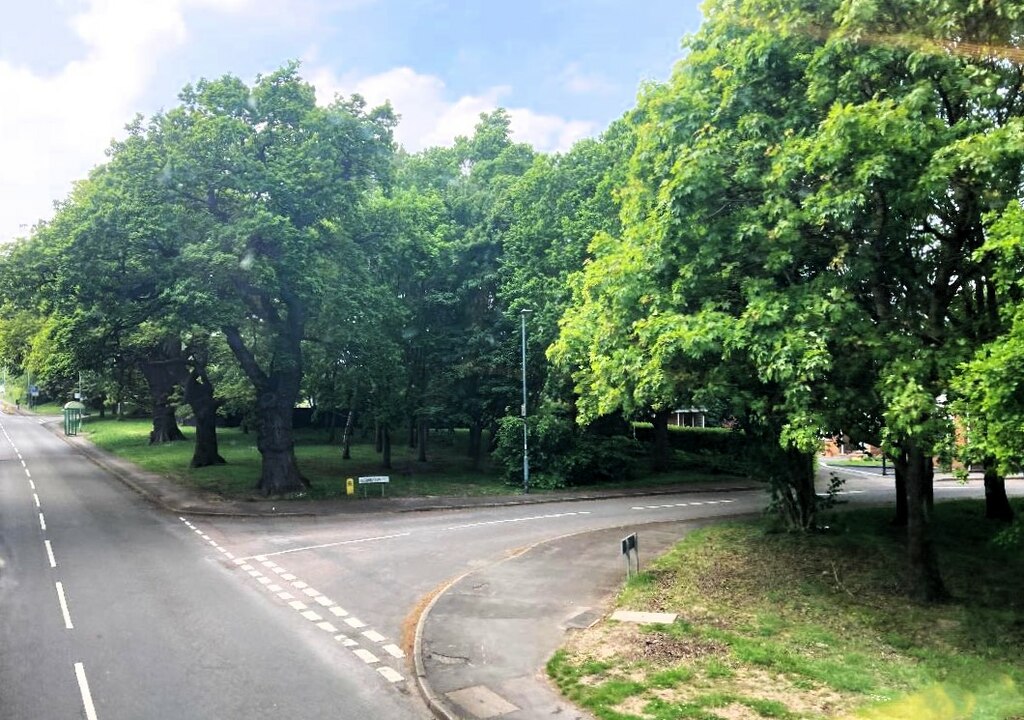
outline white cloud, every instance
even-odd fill
[[[360,77],[353,75],[337,76],[327,67],[307,69],[306,76],[316,86],[319,100],[327,103],[337,94],[360,93],[372,106],[389,100],[401,118],[395,137],[407,150],[416,151],[430,146],[449,145],[459,135],[471,135],[481,113],[491,111],[504,103],[500,101],[512,91],[508,86],[493,86],[478,94],[450,99],[443,81],[439,77],[418,73],[409,67],[399,67],[376,75]],[[543,151],[559,151],[567,149],[578,140],[597,131],[593,123],[569,120],[553,115],[538,114],[528,108],[508,108],[514,137]]]
[[[84,53],[53,74],[43,74],[7,61],[0,61],[0,97],[7,99],[0,117],[0,243],[25,234],[34,223],[51,215],[53,202],[67,195],[73,182],[85,176],[91,167],[104,159],[103,154],[111,139],[123,133],[123,126],[134,114],[140,97],[164,55],[186,41],[187,33],[183,12],[190,8],[238,12],[254,0],[88,0],[69,19],[69,24],[84,45]]]

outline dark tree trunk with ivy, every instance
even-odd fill
[[[670,465],[670,452],[668,422],[671,412],[666,409],[655,411],[653,421],[653,468],[657,471],[663,471],[668,469]]]
[[[479,468],[482,452],[482,424],[478,421],[470,422],[468,442],[468,455],[471,459],[473,468]]]
[[[380,426],[380,438],[382,458],[381,463],[382,468],[390,470],[392,466],[391,455],[391,443],[390,432],[388,423],[384,422]]]
[[[277,495],[304,490],[310,483],[299,472],[294,453],[293,414],[300,387],[302,368],[301,340],[302,336],[301,312],[295,303],[288,303],[288,314],[284,317],[277,313],[270,313],[276,320],[276,341],[269,369],[265,371],[260,367],[237,328],[228,325],[224,330],[228,344],[256,391],[257,448],[262,458],[260,478],[256,488],[266,495]]]
[[[421,417],[417,419],[416,427],[418,455],[417,458],[419,462],[427,462],[427,447],[428,425],[426,418]]]
[[[901,452],[896,455],[893,462],[894,468],[894,476],[896,499],[896,512],[891,525],[898,527],[906,527],[908,520],[908,512],[907,489],[906,477],[907,473],[907,460],[906,453]]]
[[[1010,522],[1014,520],[1015,514],[1006,494],[1005,477],[998,472],[995,458],[987,457],[984,462],[984,481],[986,508],[985,517],[989,519]]]
[[[178,339],[174,337],[173,344],[170,340],[153,350],[140,364],[140,369],[147,382],[152,406],[152,428],[149,438],[149,444],[158,444],[186,440],[185,436],[178,427],[175,416],[176,408],[171,399],[184,367],[178,348],[171,346],[179,343]]]
[[[947,598],[947,592],[939,569],[936,551],[931,531],[931,509],[928,502],[929,490],[933,475],[930,459],[916,443],[910,442],[907,449],[907,471],[906,478],[908,511],[907,536],[908,560],[908,593],[912,599],[922,602],[934,602]]]
[[[216,427],[217,411],[219,404],[214,395],[213,386],[207,374],[205,362],[194,354],[190,363],[192,367],[187,371],[183,384],[185,401],[190,405],[193,412],[196,430],[194,452],[189,466],[196,468],[225,464],[224,458],[220,456]]]

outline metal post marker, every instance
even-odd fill
[[[640,565],[638,543],[638,537],[636,532],[622,539],[620,545],[622,554],[625,558],[626,566],[626,578],[628,582],[632,575],[632,564],[630,560],[631,553],[635,552],[636,556],[636,573],[640,574]]]
[[[521,413],[523,421],[523,490],[525,494],[529,494],[529,473],[528,448],[527,402],[526,367],[526,315],[533,311],[525,308],[521,310],[521,353],[522,375],[522,400]]]

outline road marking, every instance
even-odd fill
[[[267,587],[268,591],[272,592],[276,594],[282,592],[283,588],[277,584],[268,584]]]
[[[382,647],[386,652],[397,659],[401,659],[405,657],[404,651],[395,644],[387,644]]]
[[[246,560],[263,558],[317,549],[370,542],[390,539],[409,536],[410,532],[343,541],[307,546],[269,553],[258,556],[252,556],[245,558]]]
[[[307,587],[303,589],[304,594],[312,598],[316,598],[322,595],[319,591],[311,587]]]
[[[83,664],[80,662],[74,664],[75,672],[81,695],[87,720],[97,720],[97,716]]]
[[[296,600],[288,603],[294,609],[298,611],[304,611],[309,607],[304,603],[300,601]]]
[[[358,643],[350,638],[349,638],[343,634],[339,634],[334,638],[339,641],[346,647],[353,647],[358,646]]]
[[[257,578],[257,583],[258,582],[263,585],[268,586],[270,585],[271,581],[271,579],[265,576],[260,576],[262,577]]]
[[[328,632],[334,633],[338,633],[338,628],[334,626],[334,625],[327,621],[324,621],[317,623],[318,627]]]
[[[385,640],[384,636],[373,630],[363,631],[362,635],[371,641],[375,643],[380,643]]]
[[[473,523],[449,527],[445,530],[452,530],[511,523],[548,519],[553,519],[573,516],[590,514],[590,511],[579,511],[577,512],[571,512],[507,519]]]
[[[395,683],[400,682],[404,680],[403,676],[393,669],[387,666],[383,666],[377,669],[378,673],[390,682]]]
[[[40,502],[38,495],[39,494],[33,493],[33,499],[36,507],[39,508],[41,507]]]
[[[46,526],[45,519],[43,513],[39,512],[39,520],[41,528],[42,531],[46,531]]]
[[[359,628],[366,627],[366,623],[353,616],[349,616],[343,620],[350,626],[357,629]]]
[[[307,610],[301,613],[305,618],[313,622],[318,622],[323,621],[323,617],[314,611],[310,610]]]
[[[292,586],[298,589],[304,589],[308,587],[307,583],[297,580],[292,582]]]
[[[37,489],[33,480],[29,479],[29,483],[30,489],[34,490],[33,491]]]
[[[630,508],[637,511],[645,510],[668,509],[708,505],[732,503],[737,501],[730,499],[722,500],[697,501],[669,504],[664,504],[641,506],[634,506]]]
[[[25,472],[27,477],[31,479],[31,473],[28,468],[25,468]]]
[[[277,595],[280,598],[284,600],[290,600],[295,597],[289,592],[284,591],[282,592],[278,592]]]
[[[59,602],[61,609],[66,629],[73,629],[73,625],[71,619],[67,602],[64,590],[62,583],[58,581],[55,584]]]
[[[321,594],[322,595],[315,596],[314,600],[322,606],[326,607],[330,607],[334,605],[334,601],[326,596]]]
[[[348,612],[339,606],[336,605],[329,608],[332,613],[338,617],[343,617],[348,615]]]
[[[379,659],[374,654],[367,650],[362,648],[353,649],[354,654],[367,664],[374,664],[379,662]]]
[[[264,577],[263,576],[263,575],[259,570],[253,569],[247,570],[247,574],[254,578]]]
[[[46,539],[44,542],[48,557],[49,563],[51,568],[56,568],[57,565],[50,541]]]
[[[282,573],[281,578],[286,581],[293,581],[297,579],[293,574],[289,573]]]

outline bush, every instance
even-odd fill
[[[565,409],[553,403],[546,403],[529,420],[529,433],[528,437],[531,481],[532,486],[549,489],[585,485],[630,478],[637,459],[643,453],[638,443],[628,437],[603,437],[581,430],[568,415]],[[518,486],[522,481],[522,421],[520,417],[508,416],[500,420],[494,458],[502,469],[507,483]]]

